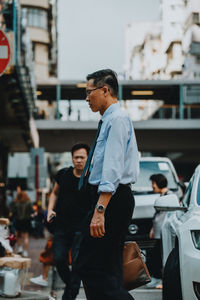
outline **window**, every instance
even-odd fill
[[[25,15],[27,20],[27,26],[36,27],[43,28],[41,29],[47,30],[48,28],[48,20],[47,11],[41,9],[31,8],[23,8],[23,15]]]
[[[138,190],[145,189],[145,191],[151,192],[152,191],[152,187],[150,179],[149,179],[152,174],[156,174],[161,173],[167,178],[168,184],[168,188],[173,191],[177,191],[178,189],[177,183],[175,180],[174,174],[172,172],[170,165],[166,162],[161,161],[156,162],[146,161],[141,161],[140,164],[140,173],[138,178],[136,184],[134,184],[133,188],[136,192]]]

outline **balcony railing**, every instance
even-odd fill
[[[153,118],[164,119],[179,119],[180,117],[180,109],[179,105],[168,105],[164,104],[156,113],[153,117]],[[200,119],[200,104],[188,104],[183,106],[183,118],[186,119]]]
[[[136,121],[152,119],[180,119],[180,114],[185,119],[200,119],[200,104],[185,104],[183,107],[183,112],[180,112],[180,105],[173,105],[165,104],[158,106],[157,104],[157,109],[153,106],[150,108],[147,101],[145,107],[145,103],[141,101],[141,103],[138,107],[134,106],[130,106],[124,105],[122,100],[122,106],[127,112],[133,121]],[[62,102],[59,106],[59,119],[63,121],[96,121],[99,119],[99,115],[93,114],[87,106],[84,100],[79,100],[77,104],[76,100],[69,103],[66,101],[60,101]],[[56,114],[56,106],[52,104],[44,106],[44,102],[42,102],[42,106],[38,105],[38,113],[36,117],[37,119],[50,120],[57,120]]]

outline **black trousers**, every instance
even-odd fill
[[[147,255],[147,259],[146,263],[150,273],[152,276],[158,279],[162,279],[162,241],[161,239],[157,239],[154,248],[149,250]]]
[[[90,236],[90,222],[93,215],[95,205],[98,199],[98,196],[96,192],[88,191],[88,195],[91,199],[91,210],[88,216],[82,241],[76,266],[84,285],[87,295],[87,299],[92,300],[123,300],[134,299],[122,286],[122,256],[125,237],[129,223],[130,223],[134,206],[134,199],[130,187],[123,185],[119,185],[116,193],[112,196],[105,213],[105,227],[106,233],[103,238],[94,238]]]
[[[74,263],[77,258],[78,253],[80,244],[80,240],[81,232],[66,232],[61,229],[55,232],[53,239],[53,251],[55,264],[59,275],[63,281],[66,285],[65,291],[62,299],[66,300],[71,299],[75,299],[79,292],[80,284],[80,279],[79,275],[75,272],[74,267]],[[69,269],[69,262],[68,255],[71,248],[72,262],[72,270]]]

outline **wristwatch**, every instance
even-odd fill
[[[98,212],[102,213],[106,211],[104,210],[107,209],[103,206],[105,205],[99,204],[101,205],[97,204],[96,204],[95,208],[96,208]]]

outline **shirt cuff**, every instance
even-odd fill
[[[117,188],[113,183],[109,182],[103,182],[105,183],[100,183],[98,187],[98,193],[105,192],[111,193],[113,195],[116,191]]]

